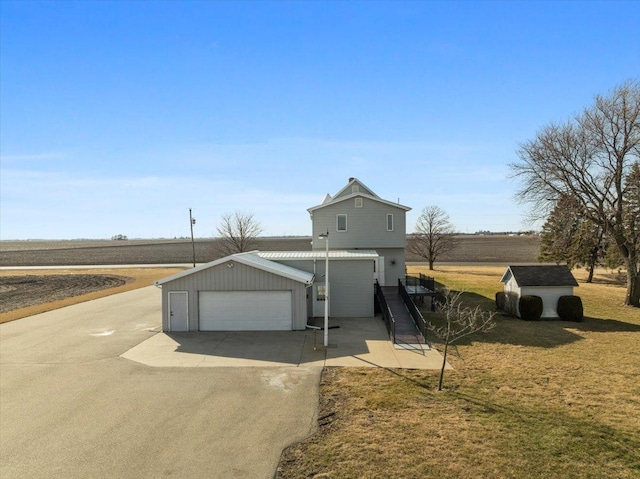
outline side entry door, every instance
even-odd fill
[[[168,295],[169,331],[177,332],[182,331],[189,331],[188,316],[188,291],[183,291],[181,292],[169,292]]]

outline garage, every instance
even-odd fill
[[[199,296],[199,330],[204,331],[287,331],[293,329],[292,318],[292,298],[291,291],[200,291]]]
[[[162,289],[162,327],[165,332],[214,331],[280,331],[305,330],[308,317],[307,305],[315,275],[309,272],[260,257],[256,252],[246,252],[231,255],[184,271],[158,281],[154,284]],[[184,319],[177,322],[177,316]]]

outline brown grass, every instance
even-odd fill
[[[183,271],[183,268],[119,268],[117,269],[61,269],[49,270],[8,270],[0,271],[0,277],[9,276],[35,275],[42,276],[65,274],[75,274],[116,275],[126,277],[130,279],[126,284],[118,287],[106,289],[42,304],[35,305],[10,311],[0,314],[0,324],[6,322],[49,311],[74,304],[144,287],[151,285],[154,281],[178,272]]]
[[[582,322],[546,321],[528,322],[499,315],[497,327],[491,333],[475,335],[459,346],[450,359],[455,370],[445,373],[445,392],[436,391],[438,372],[401,370],[336,368],[325,370],[321,390],[321,420],[318,434],[286,451],[280,465],[280,477],[382,478],[391,477],[458,478],[635,478],[640,477],[640,355],[640,310],[623,306],[624,289],[615,276],[599,270],[596,284],[580,284],[576,291],[584,300],[586,319]],[[437,281],[468,292],[466,301],[494,310],[493,294],[501,289],[500,277],[505,268],[475,267],[441,267],[432,273]],[[584,272],[576,271],[577,278],[584,278]]]

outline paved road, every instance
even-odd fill
[[[0,325],[0,478],[89,478],[155,478],[160,477],[201,478],[272,478],[281,450],[289,444],[304,437],[314,429],[320,369],[297,367],[273,368],[152,368],[118,356],[156,333],[160,325],[160,290],[150,287],[112,296]]]

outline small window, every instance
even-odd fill
[[[347,215],[345,214],[338,214],[336,220],[336,227],[337,231],[342,232],[347,231]]]
[[[325,285],[318,285],[317,288],[317,298],[316,296],[317,301],[325,301],[326,299],[326,289]]]
[[[393,214],[387,214],[387,231],[393,231],[394,227],[393,222]]]
[[[358,208],[362,208],[363,206],[363,198],[359,197],[355,198],[355,207]]]
[[[359,191],[359,185],[353,185],[352,188],[352,193],[358,193]]]

